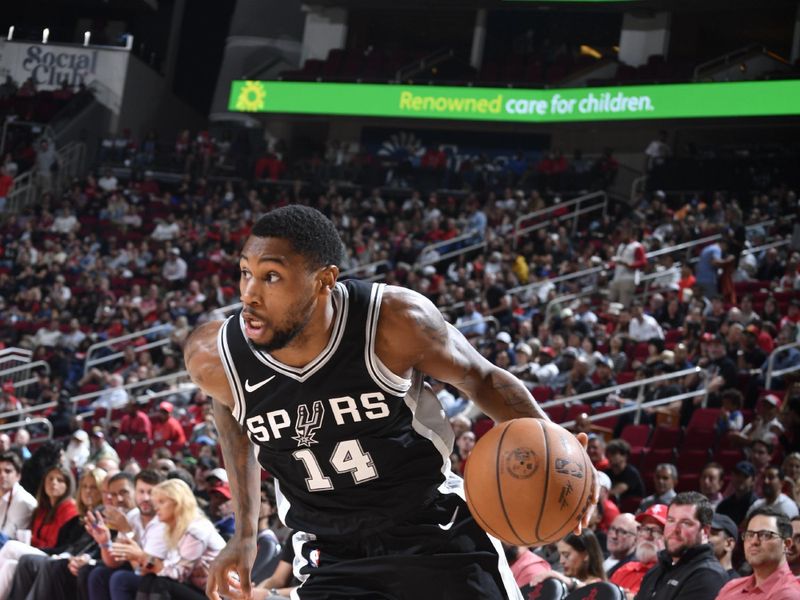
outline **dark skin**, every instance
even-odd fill
[[[417,293],[403,288],[387,286],[383,295],[376,339],[376,353],[385,366],[398,376],[409,377],[414,369],[454,386],[474,401],[485,413],[498,422],[524,417],[548,419],[523,384],[514,376],[490,363],[453,327],[445,322],[441,314],[429,300]],[[332,294],[339,272],[336,266],[310,267],[304,257],[296,253],[285,239],[251,237],[242,249],[240,291],[244,310],[245,332],[252,343],[267,347],[289,330],[297,334],[280,348],[269,350],[272,356],[287,365],[301,367],[312,361],[327,346],[335,316]],[[184,356],[188,371],[197,385],[213,399],[214,414],[234,500],[237,526],[235,534],[211,566],[206,593],[213,600],[219,600],[221,594],[233,598],[251,598],[250,570],[256,556],[256,538],[260,499],[259,472],[253,446],[232,415],[234,400],[217,349],[216,339],[221,322],[202,324],[187,340]],[[230,587],[230,575],[235,572],[241,583],[241,592]],[[588,511],[581,525],[587,526],[592,511]],[[588,439],[582,433],[578,438],[585,447]]]

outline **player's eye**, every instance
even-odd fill
[[[268,283],[276,283],[281,279],[280,275],[275,272],[270,272],[264,277],[264,281]]]

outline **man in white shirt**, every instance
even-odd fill
[[[5,452],[0,455],[0,494],[0,536],[4,542],[8,539],[16,539],[17,529],[25,529],[29,527],[33,512],[37,506],[37,500],[21,486],[19,482],[21,475],[22,462],[19,456],[13,452]]]
[[[188,267],[185,261],[181,257],[179,248],[172,248],[169,253],[167,259],[162,268],[162,276],[167,280],[171,282],[181,281],[186,279],[188,270]]]
[[[622,240],[618,247],[614,259],[614,276],[609,285],[609,302],[619,302],[626,306],[630,304],[633,297],[638,280],[638,271],[648,265],[644,246],[636,240],[630,225],[624,225],[618,230]]]
[[[651,316],[644,313],[641,303],[637,301],[631,304],[631,318],[628,330],[628,336],[633,340],[637,342],[645,342],[655,338],[664,339],[664,334],[663,330],[657,321]]]
[[[108,376],[107,380],[109,385],[91,405],[91,409],[95,410],[99,408],[103,408],[110,412],[112,410],[127,407],[129,400],[128,393],[124,387],[124,380],[121,374],[114,373]]]
[[[170,214],[167,221],[159,220],[158,219],[156,227],[150,236],[155,240],[160,241],[170,241],[176,239],[180,232],[180,227],[175,221],[174,215]]]
[[[748,510],[748,515],[760,508],[765,507],[777,509],[790,519],[797,517],[799,513],[798,506],[793,500],[781,492],[784,479],[782,469],[774,465],[769,465],[764,471],[762,492],[764,497],[755,501]]]
[[[64,207],[59,215],[55,218],[50,230],[56,233],[63,234],[76,233],[80,228],[80,224],[74,214],[70,211],[68,207]]]

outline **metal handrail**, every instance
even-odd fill
[[[182,389],[173,389],[163,390],[158,392],[138,394],[135,399],[140,402],[146,400],[153,400],[158,398],[165,397],[186,392],[193,392],[200,387],[190,381],[184,384],[186,387]]]
[[[25,428],[32,424],[40,424],[45,425],[48,431],[48,437],[43,437],[31,438],[30,443],[36,443],[53,439],[53,425],[47,418],[33,418],[23,422],[19,422],[0,424],[0,431]]]
[[[88,371],[89,365],[93,359],[91,357],[94,352],[98,349],[115,345],[119,343],[134,339],[154,333],[156,333],[168,328],[171,334],[171,325],[162,324],[157,326],[113,338],[93,344],[88,348],[86,355],[86,361],[84,367],[84,374]]]
[[[21,357],[26,357],[29,359],[32,357],[33,353],[31,350],[23,348],[17,347],[10,347],[0,350],[0,359],[8,355],[17,355]]]
[[[789,238],[778,240],[778,241],[765,244],[755,247],[751,248],[747,248],[742,251],[742,254],[754,254],[762,251],[787,245],[791,243],[791,239]]]
[[[500,329],[499,328],[499,322],[494,316],[489,315],[483,317],[479,319],[474,319],[460,323],[454,322],[450,324],[460,331],[462,327],[463,328],[469,327],[477,324],[486,323],[490,323],[494,325],[496,330]]]
[[[0,413],[0,419],[4,419],[11,418],[31,413],[34,413],[56,407],[58,403],[54,401],[13,410]]]
[[[31,362],[21,365],[0,371],[0,380],[4,379],[7,377],[23,371],[37,369],[43,369],[49,376],[50,372],[50,366],[48,362],[40,359],[39,361]],[[15,387],[25,385],[36,380],[34,378],[29,380],[21,380],[13,382]]]
[[[636,405],[631,405],[605,412],[588,415],[588,420],[591,422],[600,420],[605,418],[617,416],[631,412],[637,411],[637,423],[642,409],[651,408],[680,401],[684,399],[697,397],[707,394],[706,390],[702,389],[676,395],[648,402],[639,402],[638,399]],[[571,420],[560,423],[562,427],[567,428],[575,425],[575,420]]]
[[[25,208],[31,201],[35,192],[35,186],[33,180],[33,172],[30,170],[19,175],[14,179],[11,190],[7,197],[6,211],[11,212],[17,212]]]
[[[513,246],[516,248],[520,237],[538,229],[548,226],[547,222],[541,222],[522,228],[521,224],[529,220],[539,218],[556,211],[573,205],[577,205],[575,211],[559,217],[559,220],[566,220],[574,217],[573,234],[577,225],[577,217],[588,212],[602,207],[604,217],[607,213],[608,195],[603,191],[597,191],[591,193],[582,195],[567,201],[563,202],[519,216],[515,221],[513,239]],[[602,204],[583,209],[579,206],[584,202],[599,197],[603,199]]]
[[[721,239],[721,234],[714,234],[714,235],[701,238],[687,242],[682,243],[672,246],[648,252],[645,256],[649,261],[649,259],[689,249],[699,245],[706,244]]]
[[[424,246],[420,251],[418,256],[422,257],[432,252],[436,252],[438,255],[438,250],[441,248],[457,245],[462,242],[470,243],[474,241],[483,241],[483,236],[476,230],[470,230],[465,233],[450,239],[437,242]],[[430,264],[434,261],[420,261],[416,262],[418,266],[424,266],[424,264]]]
[[[445,254],[439,255],[434,258],[421,261],[416,265],[423,266],[435,264],[442,261],[451,259],[455,257],[487,246],[487,242],[484,241],[454,250]]]
[[[771,389],[772,378],[777,374],[773,372],[775,359],[780,351],[800,347],[800,342],[794,342],[777,347],[774,349],[767,359],[767,370],[765,378],[765,389]],[[789,372],[785,368],[779,373]],[[800,365],[798,365],[796,369],[800,369]]]
[[[624,384],[619,384],[576,395],[540,403],[540,407],[544,409],[555,406],[560,406],[569,403],[580,402],[585,399],[594,398],[603,395],[647,385],[654,383],[676,379],[689,375],[703,373],[704,369],[700,367],[693,367],[679,371],[655,376],[639,380],[632,381]]]
[[[182,370],[148,379],[122,385],[122,389],[128,390],[166,381],[172,379],[176,379],[180,377],[189,377],[189,374],[186,370]],[[93,392],[91,392],[74,396],[70,398],[70,402],[76,403],[98,397],[104,393],[108,389],[103,389]]]
[[[124,356],[124,351],[121,351],[93,359],[90,361],[87,360],[84,365],[84,375],[92,367],[105,363],[113,361]],[[169,336],[161,339],[141,345],[134,346],[135,353],[138,353],[170,344],[171,342]]]

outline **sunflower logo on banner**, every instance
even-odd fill
[[[264,110],[267,93],[263,83],[258,81],[245,81],[241,88],[235,103],[236,109],[245,112],[256,112]]]

